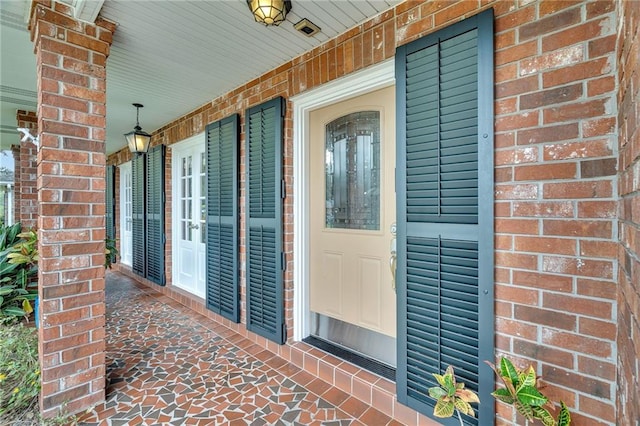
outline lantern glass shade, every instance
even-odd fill
[[[136,126],[135,130],[124,135],[130,150],[133,153],[147,153],[149,146],[151,135],[141,130],[140,126]]]
[[[287,14],[291,9],[291,0],[247,0],[247,3],[254,16],[256,22],[269,26],[273,25],[277,26],[285,20]]]
[[[139,124],[139,109],[143,107],[143,105],[138,103],[131,104],[136,108],[136,125],[133,131],[128,133],[124,135],[127,142],[129,148],[131,152],[136,154],[147,153],[149,146],[151,135],[143,131]]]

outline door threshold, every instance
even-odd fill
[[[340,346],[334,344],[314,336],[309,336],[302,341],[321,350],[322,350],[371,372],[387,379],[393,382],[396,380],[396,369],[376,360],[372,359]]]

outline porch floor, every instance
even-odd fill
[[[107,375],[106,402],[79,417],[79,425],[370,425],[401,425],[397,421],[339,389],[315,377],[223,326],[195,312],[167,297],[117,272],[108,272],[106,283],[106,355]]]

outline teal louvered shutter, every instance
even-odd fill
[[[282,170],[283,118],[285,110],[284,99],[280,97],[247,110],[245,128],[247,173],[246,178],[246,256],[247,328],[252,331],[280,344],[286,342],[283,295],[283,279],[284,259],[282,247],[282,200],[284,196]]]
[[[427,415],[432,415],[435,401],[428,396],[428,388],[437,385],[432,373],[442,374],[449,364],[454,367],[457,378],[480,395],[479,418],[465,417],[465,424],[493,424],[494,413],[491,393],[494,382],[493,372],[482,361],[494,359],[493,281],[493,11],[489,10],[399,48],[396,55],[397,113],[397,186],[398,250],[397,290],[398,300],[398,346],[397,389],[399,401]]]
[[[105,204],[106,238],[109,239],[114,240],[116,236],[115,219],[115,166],[111,165],[107,165],[105,172]],[[110,257],[112,263],[116,263],[116,257],[114,253],[106,255]]]
[[[146,186],[145,181],[146,174],[145,169],[146,164],[144,155],[136,154],[132,159],[132,256],[132,269],[134,273],[146,278],[146,239],[145,196],[146,198],[145,190]]]
[[[206,126],[207,191],[206,250],[207,254],[206,277],[206,298],[207,308],[237,323],[240,321],[238,271],[238,220],[239,216],[238,195],[238,159],[239,115],[236,114]]]
[[[148,150],[146,158],[147,162],[147,170],[146,180],[147,184],[146,197],[146,246],[147,250],[146,273],[146,278],[157,284],[161,285],[165,285],[164,261],[165,253],[164,212],[165,208],[164,179],[165,174],[164,149],[164,145],[159,145]]]

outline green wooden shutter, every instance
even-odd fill
[[[145,229],[146,225],[145,208],[145,190],[146,186],[145,181],[145,156],[137,154],[132,158],[132,256],[132,268],[133,272],[141,276],[146,277],[146,233]]]
[[[105,185],[105,203],[106,239],[115,239],[116,235],[115,220],[115,166],[111,165],[106,166]],[[115,254],[109,254],[112,263],[116,263],[116,258]]]
[[[489,10],[399,48],[396,55],[397,109],[398,283],[398,351],[397,388],[399,401],[427,415],[432,415],[434,402],[428,395],[428,388],[437,385],[431,373],[442,373],[448,365],[453,365],[457,377],[480,395],[479,418],[464,418],[467,424],[492,424],[494,415],[491,393],[494,382],[493,372],[482,361],[494,359],[493,284],[493,11]]]
[[[283,295],[283,279],[284,259],[282,247],[282,200],[284,196],[282,170],[283,120],[285,110],[284,99],[280,97],[247,110],[245,127],[247,176],[246,177],[246,254],[247,328],[252,331],[280,344],[286,342]]]
[[[164,183],[165,168],[164,159],[164,145],[159,145],[149,150],[146,157],[147,161],[147,173],[146,180],[147,184],[146,199],[146,237],[147,259],[146,275],[147,279],[160,285],[165,285],[164,260],[165,254],[164,213],[165,206]]]
[[[207,288],[206,292],[207,308],[237,323],[240,319],[239,304],[238,261],[238,220],[239,216],[238,197],[238,158],[239,116],[237,114],[211,124],[206,127],[207,149],[207,212],[206,235],[207,264],[206,269]]]

